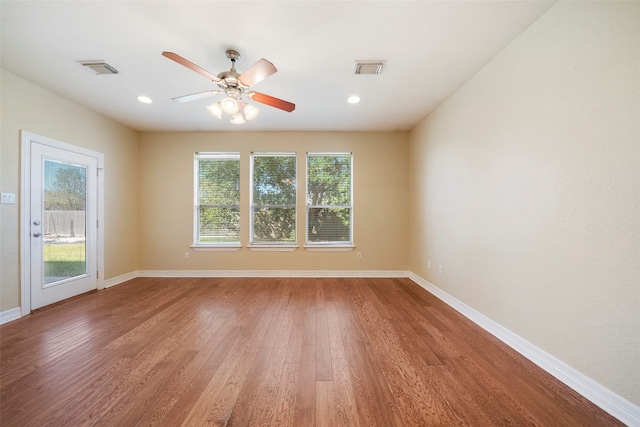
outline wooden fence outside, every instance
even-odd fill
[[[43,224],[44,228],[44,235],[47,236],[70,237],[84,237],[86,233],[86,226],[85,221],[86,215],[85,211],[64,211],[50,210],[45,212],[45,216]]]

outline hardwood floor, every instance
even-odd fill
[[[554,426],[609,426],[621,424],[408,279],[186,278],[139,278],[106,290],[90,293],[49,307],[0,327],[1,393],[0,420],[1,426],[147,426],[242,426],[247,425],[332,426],[525,425]]]

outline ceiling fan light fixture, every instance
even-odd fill
[[[230,123],[235,124],[242,124],[246,122],[241,113],[237,113],[233,115],[231,120]]]
[[[249,104],[245,104],[244,111],[244,115],[246,119],[247,120],[251,120],[255,118],[258,114],[259,113],[259,109],[258,108],[254,106]]]
[[[238,101],[230,97],[227,97],[220,102],[222,111],[226,113],[227,114],[232,115],[236,114],[239,110],[239,106]]]
[[[207,109],[215,116],[219,119],[221,119],[223,110],[219,102],[217,102],[213,104],[208,106]]]

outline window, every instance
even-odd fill
[[[211,246],[240,245],[240,153],[195,153],[195,209],[194,246]]]
[[[352,220],[353,216],[352,207],[352,153],[307,153],[307,246],[336,245],[349,246],[353,244]]]
[[[264,244],[296,245],[296,157],[295,153],[251,153],[251,204],[250,241],[251,245]]]

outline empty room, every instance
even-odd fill
[[[640,426],[640,1],[34,1],[0,0],[0,426],[428,426],[433,425]]]

